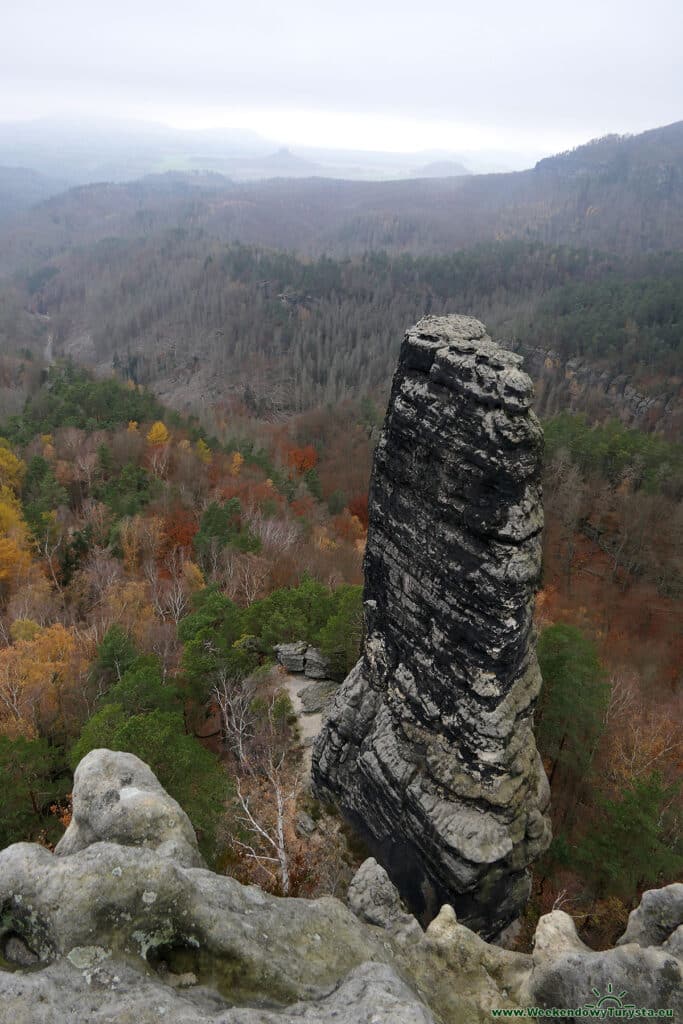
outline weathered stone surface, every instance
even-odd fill
[[[308,677],[314,679],[325,679],[329,674],[330,668],[328,659],[324,656],[320,650],[314,647],[310,646],[306,652],[304,660],[304,674]]]
[[[309,645],[303,641],[297,641],[292,643],[285,643],[276,645],[275,650],[277,658],[280,663],[288,672],[299,673],[304,671],[304,658]]]
[[[644,892],[638,907],[630,913],[626,931],[618,941],[617,946],[635,942],[642,947],[662,945],[683,923],[683,883],[675,883],[662,888]]]
[[[633,943],[602,952],[594,952],[583,944],[576,933],[573,920],[562,911],[555,911],[540,919],[536,932],[532,974],[530,978],[530,1004],[571,1008],[598,1002],[594,989],[604,997],[610,992],[625,993],[621,999],[622,1004],[651,1009],[673,1009],[675,1021],[683,1015],[683,964],[669,950],[652,945],[645,948]],[[620,1004],[609,1000],[603,1006]]]
[[[63,856],[78,852],[106,837],[110,841],[126,846],[142,846],[154,849],[160,854],[188,867],[203,867],[204,863],[198,848],[194,830],[188,817],[175,800],[168,795],[148,766],[133,754],[96,748],[83,759],[75,771],[73,797],[73,819],[56,849],[57,856]]]
[[[481,323],[467,316],[426,317],[406,334],[374,463],[365,572],[366,639],[362,658],[341,687],[313,753],[313,783],[322,798],[334,801],[362,834],[411,907],[426,921],[450,902],[463,921],[489,937],[507,926],[519,913],[530,891],[525,867],[549,845],[548,786],[532,734],[533,709],[541,684],[532,631],[533,597],[540,575],[542,514],[540,490],[541,427],[531,410],[532,385],[520,368],[521,358],[494,345]]]
[[[266,1007],[231,1007],[230,1002],[208,988],[196,988],[180,993],[174,984],[155,976],[142,976],[128,965],[120,962],[76,968],[65,960],[46,968],[40,975],[0,974],[0,1024],[169,1024],[433,1024],[434,1017],[387,964],[368,963],[356,968],[328,995],[310,1002],[300,1002],[281,1010]]]
[[[422,936],[422,930],[414,917],[406,912],[396,888],[391,882],[387,873],[374,858],[367,858],[356,873],[350,884],[347,896],[349,906],[359,919],[367,923],[381,927],[404,939],[412,938],[416,940]]]
[[[338,683],[331,680],[324,679],[310,684],[300,691],[300,697],[304,713],[309,714],[319,713],[325,711],[330,705],[339,687]]]
[[[352,913],[335,899],[278,901],[254,887],[243,887],[236,880],[201,869],[184,867],[153,850],[98,841],[75,854],[57,857],[35,844],[18,844],[0,853],[0,905],[2,909],[1,944],[15,935],[44,963],[70,955],[74,949],[101,947],[111,956],[143,962],[165,957],[176,974],[191,971],[203,982],[246,1003],[257,996],[283,1004],[325,996],[351,969],[368,960],[383,959],[379,942],[362,928]]]
[[[377,862],[367,861],[353,883],[351,898],[364,922],[335,899],[280,899],[203,869],[181,865],[155,846],[159,825],[152,814],[146,836],[135,803],[125,803],[122,814],[107,819],[119,840],[135,835],[140,845],[121,845],[104,832],[89,847],[58,856],[35,844],[18,844],[0,853],[0,1024],[228,1024],[468,1024],[486,1024],[493,1009],[533,1005],[582,1005],[593,997],[589,986],[616,983],[627,989],[632,1001],[663,1009],[679,1005],[681,963],[665,948],[645,948],[633,944],[594,954],[578,940],[571,919],[558,912],[540,920],[533,958],[490,945],[457,921],[451,906],[444,906],[425,932],[402,909],[395,889]],[[79,786],[74,809],[82,824],[81,837],[94,830],[86,812],[86,795]],[[110,752],[100,751],[96,762],[111,776]],[[125,826],[128,813],[136,828]]]

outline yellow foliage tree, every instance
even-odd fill
[[[229,473],[233,476],[239,476],[245,458],[237,451],[232,454]]]
[[[0,486],[7,487],[16,492],[19,490],[22,481],[26,470],[26,466],[22,460],[15,456],[4,439],[0,438]]]
[[[74,633],[59,623],[43,628],[28,620],[24,620],[16,631],[17,639],[13,644],[0,651],[0,732],[13,736],[22,735],[31,737],[44,730],[47,725],[53,726],[60,713],[61,691],[66,681],[77,674],[79,650]]]
[[[198,458],[205,464],[210,464],[212,460],[212,454],[211,450],[204,440],[201,437],[197,442],[195,448]]]
[[[21,515],[21,509],[17,498],[9,486],[4,485],[0,487],[0,582],[10,585],[25,574],[31,563],[28,529]]]
[[[146,436],[147,440],[151,445],[156,446],[167,444],[170,438],[170,434],[168,429],[162,421],[156,421],[152,426]]]
[[[204,577],[198,565],[190,560],[185,560],[182,569],[183,576],[189,590],[193,593],[203,588],[205,585]]]
[[[104,629],[115,623],[121,626],[139,643],[143,638],[147,629],[154,619],[154,612],[148,586],[145,582],[135,580],[118,582],[109,587],[102,603],[103,618],[102,623]]]
[[[30,555],[13,538],[5,537],[0,537],[0,582],[13,584],[27,572],[31,562]]]
[[[138,422],[134,420],[128,421],[127,430],[132,433],[138,431]]]

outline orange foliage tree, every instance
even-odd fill
[[[30,620],[19,620],[13,624],[12,632],[16,642],[0,650],[0,731],[11,736],[21,735],[31,737],[44,732],[61,717],[62,688],[79,673],[80,648],[73,631],[58,623],[48,627],[41,627]]]
[[[313,445],[310,444],[303,447],[297,447],[289,449],[287,453],[287,464],[297,473],[302,474],[312,469],[316,466],[318,460],[317,453]]]

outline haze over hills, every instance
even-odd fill
[[[636,136],[609,137],[539,162],[533,169],[513,173],[375,182],[328,180],[320,176],[291,179],[277,176],[283,172],[305,174],[317,167],[283,150],[274,156],[259,156],[260,165],[270,167],[270,180],[238,183],[216,173],[155,175],[132,183],[89,185],[55,197],[27,213],[2,237],[2,269],[52,259],[62,248],[114,235],[128,238],[167,228],[203,229],[220,241],[249,243],[310,253],[329,252],[343,257],[371,249],[441,253],[490,240],[515,238],[622,252],[658,251],[679,247],[683,242],[683,121]]]
[[[675,250],[683,248],[683,122],[633,137],[609,137],[539,163],[534,169],[507,174],[380,182],[359,182],[313,178],[236,183],[215,172],[149,175],[137,182],[83,185],[35,205],[0,233],[0,270],[6,276],[1,344],[39,352],[49,333],[51,356],[68,355],[154,387],[168,402],[190,409],[249,391],[254,407],[273,415],[386,387],[402,325],[418,312],[458,310],[483,316],[499,337],[559,353],[558,386],[567,399],[561,361],[579,357],[590,361],[588,385],[607,393],[618,375],[617,393],[635,386],[627,419],[672,432],[676,427],[675,401],[681,369],[683,266]],[[277,160],[298,164],[286,151]]]
[[[35,121],[0,123],[0,166],[21,166],[46,176],[58,178],[64,187],[106,181],[130,181],[150,174],[171,171],[199,172],[212,171],[240,181],[257,180],[273,177],[336,177],[354,180],[381,180],[418,176],[421,169],[443,161],[446,165],[443,174],[464,174],[476,171],[506,169],[511,161],[501,161],[496,153],[470,154],[465,162],[457,153],[434,151],[396,153],[307,147],[290,147],[248,131],[235,129],[179,130],[161,124],[110,119],[65,120],[54,118],[43,118]]]

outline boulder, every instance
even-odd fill
[[[329,675],[330,668],[328,659],[324,656],[320,650],[310,645],[305,653],[304,662],[304,673],[308,678],[317,679],[326,679]]]
[[[359,919],[375,926],[381,927],[405,939],[422,937],[422,931],[415,918],[406,912],[399,895],[386,872],[374,858],[367,858],[356,873],[350,884],[347,896],[349,906]]]
[[[530,979],[530,1005],[570,1008],[589,1007],[628,1007],[673,1010],[673,1019],[683,1019],[683,963],[667,949],[653,946],[643,947],[635,943],[627,944],[602,952],[594,952],[583,944],[576,933],[573,920],[560,910],[540,918],[536,933],[532,973]]]
[[[642,947],[663,945],[683,923],[683,883],[675,883],[659,889],[649,890],[643,893],[639,906],[630,913],[626,931],[618,941],[617,945],[636,943]]]
[[[59,856],[66,856],[80,851],[103,839],[124,846],[136,846],[151,849],[183,866],[202,867],[204,862],[199,852],[195,833],[189,818],[179,805],[163,788],[150,768],[133,754],[96,748],[81,760],[74,775],[72,821],[54,851]]]
[[[303,641],[288,643],[283,643],[275,646],[275,650],[278,661],[284,667],[287,672],[294,673],[300,673],[304,671],[304,660],[306,652],[308,648],[308,644]]]

